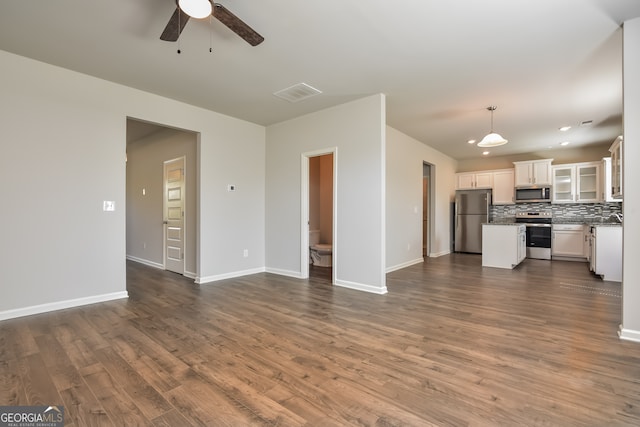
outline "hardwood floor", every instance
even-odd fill
[[[621,315],[620,285],[591,277],[585,263],[527,260],[514,271],[481,267],[481,258],[475,255],[452,254],[388,274],[388,295],[376,295],[330,286],[325,270],[305,281],[265,273],[198,286],[181,276],[128,262],[128,299],[0,322],[0,405],[64,405],[67,426],[105,425],[126,426],[245,426],[249,425],[284,426],[461,426],[532,425],[555,426],[640,426],[640,344],[620,341],[616,334]]]

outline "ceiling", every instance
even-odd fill
[[[174,0],[117,0],[103,1],[69,0],[42,1],[2,0],[0,7],[0,49],[174,99],[265,126],[379,92],[387,96],[387,124],[457,159],[480,158],[482,149],[466,142],[472,138],[479,140],[491,129],[489,106],[495,104],[494,129],[510,141],[505,145],[490,149],[490,157],[559,149],[559,143],[566,140],[574,147],[612,142],[622,129],[622,22],[640,16],[640,0],[410,0],[390,1],[335,0],[313,1],[285,0],[225,0],[222,4],[266,38],[262,44],[252,47],[216,20],[190,20],[177,44],[158,39],[175,8]],[[321,90],[322,94],[294,103],[277,98],[272,93],[302,82]],[[569,124],[574,128],[562,134],[557,128]],[[580,126],[582,121],[592,121],[592,125]]]

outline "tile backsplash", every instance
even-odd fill
[[[563,222],[576,223],[587,223],[612,222],[611,216],[616,213],[622,213],[622,203],[603,203],[581,204],[561,204],[539,203],[522,203],[524,204],[500,205],[490,206],[490,221],[508,221],[514,219],[517,212],[551,211],[553,216],[553,221],[557,223]]]

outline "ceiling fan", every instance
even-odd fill
[[[264,38],[243,21],[219,3],[215,3],[211,0],[199,0],[199,6],[203,6],[207,8],[204,16],[190,15],[185,12],[185,0],[176,0],[177,6],[174,12],[160,37],[161,40],[168,41],[177,41],[186,24],[191,17],[205,18],[211,16],[217,19],[252,46],[256,46],[264,41]]]

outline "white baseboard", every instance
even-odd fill
[[[205,284],[222,280],[239,277],[260,273],[265,272],[264,266],[259,268],[252,269],[241,271],[231,272],[218,275],[211,276],[195,277],[195,284]]]
[[[265,272],[283,276],[301,279],[302,277],[301,273],[298,271],[293,271],[280,269],[272,268],[266,268]]]
[[[0,321],[15,318],[38,314],[65,309],[115,300],[118,299],[128,298],[128,291],[123,291],[121,292],[117,292],[69,300],[50,303],[4,311],[0,311]]]
[[[346,281],[340,280],[336,280],[335,285],[346,288],[382,295],[387,293],[387,289],[386,286],[382,287],[377,287],[369,285]]]
[[[408,267],[414,265],[421,263],[425,263],[423,258],[413,260],[390,267],[386,268],[386,273],[388,273]]]
[[[451,251],[449,250],[444,250],[446,251],[436,252],[432,252],[428,254],[428,257],[432,257],[435,258],[451,254]]]
[[[136,257],[130,255],[126,255],[126,259],[132,261],[152,267],[164,270],[166,268],[163,264],[144,259]]]
[[[621,326],[620,324],[618,334],[620,339],[629,341],[640,342],[640,331],[632,330],[623,328],[622,324]]]
[[[127,254],[126,259],[128,260],[146,265],[158,269],[165,270],[165,266],[162,264],[147,260],[136,257]],[[184,271],[182,275],[188,278],[192,279],[195,281],[197,274],[193,272],[188,271]]]

